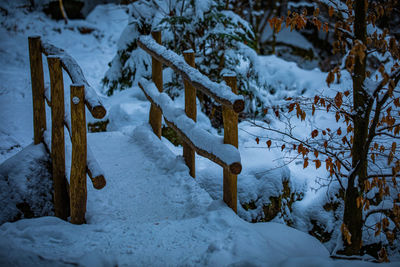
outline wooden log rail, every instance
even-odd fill
[[[106,185],[104,174],[87,144],[85,105],[95,118],[104,118],[106,111],[94,89],[87,82],[81,69],[74,59],[63,50],[47,43],[42,43],[39,36],[28,37],[32,88],[34,127],[34,144],[43,142],[51,153],[54,194],[54,201],[55,215],[60,218],[66,220],[70,215],[72,224],[81,224],[85,222],[86,202],[87,197],[86,174],[90,177],[94,188],[101,189]],[[70,178],[69,186],[65,174],[65,151],[64,126],[68,131],[72,145],[72,154]],[[63,68],[70,77],[73,84],[70,87],[70,112],[65,109],[64,98]],[[46,55],[49,69],[50,81],[50,91],[44,87],[42,53]],[[51,109],[51,132],[46,129],[46,123],[45,100]]]
[[[87,160],[86,171],[88,175],[92,182],[94,188],[98,189],[102,189],[106,183],[105,179],[104,174],[95,157],[89,146],[87,146]],[[72,142],[71,121],[71,116],[66,109],[65,112],[63,124],[67,130],[69,135]],[[48,106],[52,107],[50,95],[48,88],[45,88],[45,99]],[[47,142],[45,138],[44,140],[46,145],[50,147],[51,142]],[[48,59],[52,58],[49,55]]]
[[[184,51],[182,57],[161,45],[161,32],[152,32],[152,36],[141,36],[137,41],[139,46],[152,56],[152,82],[143,78],[139,81],[139,86],[151,104],[149,116],[149,122],[155,134],[161,139],[161,121],[163,115],[165,123],[178,134],[183,141],[183,156],[193,178],[195,177],[195,153],[207,158],[223,167],[223,199],[232,210],[237,213],[237,176],[242,170],[240,155],[238,149],[238,113],[244,109],[243,97],[237,95],[237,85],[236,76],[224,76],[225,84],[212,82],[208,77],[201,74],[195,67],[193,50]],[[223,140],[200,128],[196,123],[196,88],[214,99],[223,106],[224,136]],[[167,65],[183,77],[185,88],[185,110],[174,107],[173,102],[167,94],[163,93],[162,64]]]
[[[166,93],[159,93],[154,83],[142,78],[139,83],[139,85],[148,100],[154,105],[161,110],[167,125],[176,131],[185,142],[200,155],[209,159],[222,167],[227,169],[234,174],[239,174],[241,171],[240,155],[237,149],[233,146],[229,144],[224,144],[222,140],[203,129],[198,126],[193,120],[186,116],[184,110],[174,107],[173,102]]]
[[[185,62],[179,55],[159,44],[149,36],[141,36],[138,40],[138,45],[156,60],[172,68],[176,72],[182,75],[183,79],[191,83],[192,86],[213,98],[222,105],[233,109],[237,114],[244,110],[244,102],[243,97],[232,92],[230,87],[226,85],[213,82],[210,80],[196,69]]]
[[[41,52],[47,56],[55,56],[60,58],[63,69],[67,72],[73,84],[81,84],[85,86],[85,98],[84,96],[85,103],[88,109],[94,118],[101,119],[106,115],[106,110],[94,89],[90,86],[83,74],[82,70],[75,60],[62,49],[58,48],[51,44],[45,42],[41,42]]]

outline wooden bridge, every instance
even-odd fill
[[[207,158],[223,167],[223,199],[228,206],[237,213],[237,175],[241,172],[242,166],[238,146],[238,113],[244,109],[244,102],[242,97],[237,95],[237,82],[235,76],[224,76],[226,84],[213,82],[208,78],[195,69],[195,56],[193,50],[183,51],[184,59],[161,45],[161,32],[152,32],[152,36],[141,36],[138,41],[138,45],[152,56],[152,82],[141,78],[139,85],[146,97],[151,103],[149,114],[149,122],[156,136],[161,139],[161,124],[163,115],[165,121],[183,140],[183,155],[191,176],[195,179],[195,153]],[[63,50],[52,45],[41,41],[40,37],[29,37],[29,49],[31,69],[34,122],[34,144],[43,142],[51,153],[53,169],[54,198],[55,212],[56,216],[65,220],[71,215],[71,223],[80,224],[85,222],[87,192],[86,183],[86,173],[90,178],[95,189],[102,189],[106,184],[105,175],[87,144],[85,105],[94,117],[99,119],[105,117],[106,111],[94,89],[87,82],[81,69],[74,59]],[[200,127],[196,124],[196,89],[215,99],[223,108],[224,139],[214,136]],[[185,88],[185,109],[177,109],[167,94],[163,93],[162,64],[167,65],[183,77]],[[66,127],[71,138],[72,152],[70,179],[69,186],[65,176],[64,127]],[[72,82],[70,89],[70,112],[65,110],[62,68],[67,72]],[[50,92],[44,86],[42,53],[46,55],[50,74]],[[52,128],[50,132],[46,130],[46,122],[45,101],[51,109]]]

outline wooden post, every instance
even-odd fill
[[[231,109],[223,106],[223,113],[224,135],[224,144],[230,144],[238,148],[238,114]],[[223,199],[225,203],[237,213],[237,175],[230,173],[228,169],[223,169]],[[236,76],[224,76],[224,79],[227,85],[231,87],[233,93],[238,94]]]
[[[161,139],[161,131],[162,113],[160,109],[153,105],[151,105],[149,117],[149,122],[152,128],[154,133]],[[152,79],[154,83],[160,92],[164,91],[163,90],[162,64],[162,63],[153,57],[152,58]],[[157,43],[161,44],[161,34],[161,31],[151,32],[154,39]]]
[[[85,112],[84,89],[83,85],[72,84],[71,87],[71,125],[72,157],[70,179],[70,199],[71,219],[71,223],[77,224],[81,224],[85,223],[86,202],[87,198],[86,175],[87,151],[86,128]]]
[[[32,92],[33,106],[33,115],[34,137],[34,144],[38,144],[43,141],[43,134],[46,129],[46,115],[45,111],[44,88],[43,66],[42,64],[41,41],[40,36],[33,36],[29,37],[28,36],[29,48],[30,65],[31,75]]]
[[[47,58],[50,76],[51,94],[51,116],[52,120],[51,145],[52,172],[53,176],[54,200],[55,215],[63,220],[67,220],[69,213],[69,199],[67,186],[67,181],[65,175],[65,150],[64,127],[64,98],[63,77],[61,63],[59,57],[49,56]]]
[[[188,117],[192,119],[196,122],[197,118],[196,97],[196,88],[191,85],[188,81],[184,80],[185,92],[185,112]],[[183,150],[183,156],[185,160],[186,164],[189,168],[191,177],[195,178],[195,150],[190,147],[186,142],[182,142]],[[185,60],[190,66],[195,67],[195,55],[193,50],[188,50],[183,52]]]

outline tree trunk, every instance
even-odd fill
[[[357,208],[357,198],[364,195],[364,182],[367,176],[367,165],[368,167],[367,156],[368,148],[366,148],[370,110],[368,107],[369,97],[364,88],[364,82],[366,75],[366,56],[362,59],[357,55],[355,59],[354,73],[352,74],[353,86],[353,107],[355,112],[354,121],[354,133],[352,151],[352,166],[353,170],[348,179],[348,186],[346,190],[343,222],[346,226],[351,236],[351,243],[348,243],[343,235],[344,245],[345,243],[343,254],[350,255],[360,254],[360,250],[362,245],[362,228],[363,224],[362,211],[362,204]],[[355,18],[354,27],[355,39],[366,45],[366,12],[367,8],[365,0],[357,0],[355,3]]]

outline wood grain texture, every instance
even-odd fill
[[[234,174],[230,171],[225,168],[224,167],[223,174],[223,199],[227,206],[231,208],[236,214],[237,212],[237,174]]]
[[[34,144],[38,144],[43,141],[43,134],[46,129],[46,115],[45,111],[44,88],[44,80],[42,59],[41,48],[41,40],[39,36],[28,37],[29,47],[30,68],[31,74],[32,93],[33,107],[33,115],[34,137]]]
[[[238,148],[238,114],[229,108],[223,105],[223,108],[224,140],[224,144],[230,144]],[[232,173],[228,170],[224,168],[223,175],[223,199],[225,203],[237,213],[237,175]],[[237,94],[238,93],[236,76],[225,76],[224,79],[227,85],[231,87],[233,93]]]
[[[65,149],[64,126],[64,93],[62,69],[60,59],[55,57],[47,57],[50,77],[51,99],[52,103],[51,110],[52,125],[51,134],[51,148],[52,170],[54,194],[54,201],[55,215],[65,221],[69,216],[69,197],[67,187],[67,182],[65,174]]]
[[[87,196],[86,173],[87,146],[86,131],[85,107],[84,96],[84,85],[71,85],[71,122],[72,156],[70,178],[70,196],[71,218],[71,223],[76,224],[81,224],[85,223],[85,217]]]
[[[196,93],[196,88],[191,85],[191,83],[184,79],[185,95],[185,112],[188,117],[192,119],[196,122],[197,120]],[[195,179],[195,150],[192,148],[185,142],[182,143],[183,149],[183,156],[185,160],[186,165],[188,166],[190,175]],[[183,55],[185,60],[190,66],[195,67],[195,56],[194,52],[184,52]]]
[[[154,133],[161,139],[161,132],[162,114],[161,110],[152,104],[150,109],[149,118],[149,122],[152,128]],[[160,92],[164,91],[163,90],[162,64],[160,61],[159,61],[154,57],[152,57],[152,79],[154,83]],[[161,32],[157,31],[158,32],[152,32],[152,36],[157,43],[161,44]]]
[[[226,144],[230,144],[238,148],[238,114],[231,109],[225,106],[223,106],[223,114],[224,136],[224,143]],[[236,76],[225,76],[224,79],[226,83],[230,88],[231,86],[232,91],[236,94],[238,93]]]
[[[195,88],[213,98],[219,103],[224,106],[226,106],[232,109],[237,113],[241,112],[244,108],[244,100],[240,99],[236,100],[232,102],[225,98],[220,97],[214,93],[208,88],[202,84],[198,82],[191,80],[188,74],[186,74],[184,70],[180,68],[172,62],[165,58],[161,55],[150,49],[144,44],[138,40],[137,42],[139,47],[140,47],[144,50],[154,58],[166,65],[170,67],[176,72],[181,75],[184,79],[190,82]]]

